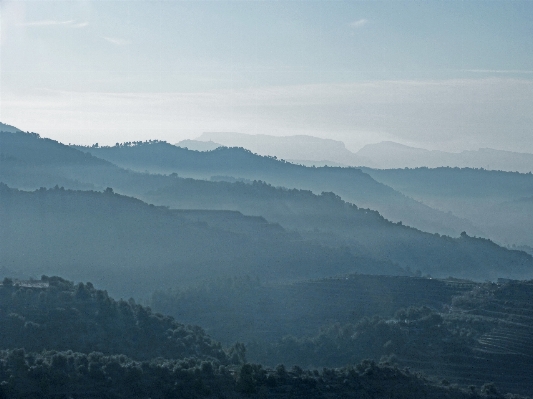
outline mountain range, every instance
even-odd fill
[[[377,212],[351,204],[330,191],[318,195],[308,190],[280,188],[258,181],[250,183],[200,180],[179,177],[175,172],[165,175],[127,170],[88,153],[30,133],[1,133],[0,179],[16,190],[4,186],[2,192],[5,217],[3,263],[8,266],[27,252],[22,250],[32,236],[33,248],[42,248],[24,260],[23,265],[35,265],[28,273],[55,272],[73,278],[68,272],[68,265],[93,265],[79,270],[93,270],[98,265],[114,264],[144,267],[149,262],[169,272],[176,264],[184,265],[182,281],[192,281],[212,273],[212,267],[191,266],[193,257],[196,265],[221,263],[221,272],[254,274],[268,280],[275,276],[286,279],[318,277],[356,271],[368,273],[405,274],[418,272],[438,277],[456,276],[481,280],[499,278],[528,278],[533,270],[533,259],[524,252],[506,250],[487,240],[475,238],[464,233],[458,238],[430,234],[402,224],[390,222]],[[242,171],[245,177],[255,171],[281,178],[292,173],[292,180],[332,182],[338,179],[352,185],[352,192],[363,192],[369,199],[393,193],[389,198],[405,198],[359,170],[336,168],[307,168],[252,154],[241,149],[223,149],[205,153],[185,150],[162,142],[154,142],[90,150],[98,154],[112,154],[115,158],[143,162],[151,157],[153,165],[162,161],[160,168],[170,168],[178,161],[184,170],[208,176],[220,166],[219,173]],[[212,212],[180,212],[151,207],[125,195],[135,197],[152,204],[185,210],[204,209]],[[107,278],[116,282],[117,291],[123,287],[120,283],[121,267],[106,270]],[[233,214],[218,214],[212,210],[238,211],[245,215],[265,217],[261,223]],[[76,191],[38,189],[49,185],[56,186],[55,180]],[[151,284],[141,283],[143,274],[137,270],[138,288],[143,284],[146,293]],[[111,187],[120,195],[106,189],[104,193],[86,191],[89,186],[92,191]],[[273,265],[265,269],[258,268],[261,263]],[[268,223],[279,223],[280,228],[271,227]],[[139,215],[131,221],[128,215]],[[77,226],[68,220],[79,220]],[[169,275],[162,271],[169,282]]]
[[[483,148],[476,150],[468,150],[455,153],[436,150],[430,150],[413,147],[389,141],[366,145],[355,152],[348,150],[343,142],[334,140],[302,135],[280,137],[268,135],[250,135],[241,133],[217,132],[204,133],[195,140],[189,140],[176,144],[191,149],[204,151],[213,149],[217,146],[244,147],[260,155],[266,155],[309,166],[352,166],[359,167],[364,166],[372,168],[385,169],[427,167],[434,168],[441,167],[482,168],[490,170],[515,171],[526,173],[533,171],[533,154]],[[210,143],[207,148],[205,142]]]
[[[531,393],[531,282],[533,271],[530,240],[533,188],[532,174],[471,168],[441,168],[389,169],[299,165],[234,146],[198,151],[158,141],[129,142],[109,147],[68,146],[15,128],[0,133],[0,273],[4,278],[0,285],[0,397],[154,397],[385,397],[500,398]],[[96,290],[92,283],[75,283],[53,275],[58,274],[74,281],[91,281],[108,291]],[[110,295],[131,299],[114,301]],[[162,313],[137,304],[135,299]],[[348,363],[356,366],[332,370]]]
[[[180,176],[198,179],[210,179],[215,176],[222,176],[252,180],[262,180],[272,185],[313,191],[316,195],[325,192],[334,192],[344,200],[363,208],[368,208],[379,211],[384,217],[394,222],[400,222],[424,231],[458,236],[464,230],[476,236],[483,233],[467,220],[458,218],[453,215],[433,209],[424,204],[412,199],[384,184],[380,183],[367,174],[356,168],[324,167],[307,167],[290,163],[267,156],[260,156],[241,148],[221,148],[206,152],[192,151],[163,142],[147,142],[143,143],[132,143],[111,147],[73,147],[132,171],[169,174],[176,173]]]

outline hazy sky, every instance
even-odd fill
[[[173,142],[198,136],[205,131],[231,131],[280,135],[305,134],[341,140],[353,151],[368,143],[390,140],[431,149],[457,150],[487,147],[533,152],[533,1],[243,1],[1,1],[0,76],[0,121],[68,143],[108,143],[156,138]]]

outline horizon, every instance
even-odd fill
[[[203,132],[200,136],[191,139],[189,138],[183,139],[177,142],[173,142],[156,138],[143,140],[133,140],[104,144],[97,142],[85,144],[75,143],[68,143],[62,142],[51,137],[47,137],[38,132],[30,131],[25,131],[14,126],[4,123],[0,120],[0,125],[5,125],[17,128],[22,133],[37,133],[42,138],[54,140],[63,145],[77,147],[86,147],[97,146],[97,148],[109,148],[117,146],[115,145],[134,144],[140,143],[143,144],[152,141],[158,141],[178,147],[180,143],[186,141],[217,144],[221,147],[233,148],[240,147],[250,150],[244,146],[226,145],[217,142],[211,137],[208,139],[202,139],[202,135],[232,134],[243,135],[249,137],[264,137],[277,139],[290,138],[305,138],[332,141],[343,145],[346,150],[356,155],[360,151],[352,151],[348,149],[343,141],[329,138],[322,138],[305,134],[282,136],[276,136],[259,133],[257,134],[251,134],[236,132]],[[505,152],[523,155],[533,155],[533,152],[501,150],[488,147],[481,147],[475,150],[446,151],[442,150],[433,150],[421,147],[410,146],[390,140],[385,140],[375,143],[369,143],[364,145],[360,150],[374,146],[384,148],[381,146],[390,144],[396,147],[412,150],[421,150],[427,152],[449,154],[461,154],[467,152],[473,152],[494,151]],[[212,151],[210,150],[196,150],[199,151]],[[262,156],[267,154],[260,154],[255,154]],[[292,161],[298,161],[296,158]]]
[[[35,132],[63,143],[112,145],[117,142],[157,139],[175,143],[186,139],[195,140],[204,132],[238,132],[254,135],[293,136],[302,135],[341,141],[354,153],[365,145],[389,141],[416,148],[457,153],[482,148],[533,153],[532,129],[533,123],[533,43],[528,39],[533,33],[529,21],[533,13],[533,3],[526,1],[440,3],[384,2],[215,2],[56,2],[2,1],[1,6],[0,77],[0,121],[24,130]]]

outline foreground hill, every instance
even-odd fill
[[[499,285],[487,283],[454,297],[448,307],[438,310],[427,307],[413,307],[398,311],[394,317],[378,317],[362,319],[355,323],[332,325],[311,337],[287,337],[270,346],[262,344],[249,346],[249,358],[268,364],[281,361],[289,363],[294,362],[304,365],[326,365],[350,363],[362,358],[386,359],[402,367],[407,366],[429,374],[443,376],[448,382],[469,385],[479,385],[489,381],[494,382],[500,391],[529,395],[533,391],[532,372],[533,344],[533,309],[529,300],[533,294],[533,285],[530,281],[505,283]]]
[[[0,286],[1,307],[0,342],[0,398],[55,398],[59,397],[92,398],[98,397],[115,398],[221,397],[236,398],[246,397],[261,398],[329,398],[334,397],[357,398],[423,398],[427,397],[447,399],[486,398],[503,398],[490,383],[465,390],[443,384],[389,365],[366,361],[356,365],[339,369],[305,370],[296,366],[289,370],[280,364],[274,369],[255,364],[243,363],[245,347],[238,345],[225,352],[197,327],[185,326],[132,302],[116,301],[108,297],[106,292],[95,290],[91,283],[77,285],[57,277],[44,277],[40,281],[16,282],[6,279]]]
[[[338,369],[306,370],[296,367],[289,370],[281,365],[275,369],[267,368],[254,364],[247,364],[237,367],[213,367],[210,363],[194,359],[176,360],[153,359],[149,362],[134,361],[125,356],[105,356],[100,353],[85,354],[81,353],[49,351],[40,353],[26,352],[22,349],[0,351],[0,398],[38,398],[49,399],[61,397],[74,397],[80,399],[104,398],[115,399],[130,398],[134,399],[195,398],[269,398],[278,399],[301,398],[318,399],[339,398],[368,399],[385,397],[391,399],[478,399],[483,398],[500,399],[509,398],[498,393],[492,384],[485,384],[479,388],[463,389],[440,384],[423,376],[388,365],[368,361],[357,365]]]
[[[340,277],[298,282],[287,284],[266,284],[248,277],[209,280],[197,286],[184,289],[158,290],[152,297],[150,306],[159,312],[179,317],[183,322],[200,325],[214,337],[224,343],[230,344],[237,340],[241,342],[274,342],[288,335],[299,336],[311,336],[321,329],[337,323],[355,323],[365,317],[377,316],[391,318],[402,308],[424,305],[439,310],[450,306],[453,297],[471,290],[478,284],[465,280],[445,280],[400,276],[385,276],[353,274]],[[319,366],[332,364],[315,364]]]
[[[41,280],[25,282],[14,282],[6,277],[0,287],[0,348],[24,348],[28,351],[39,352],[46,349],[67,350],[88,353],[96,351],[106,354],[123,354],[138,360],[147,360],[157,357],[180,359],[193,356],[201,359],[229,364],[230,360],[219,344],[208,337],[201,328],[183,325],[168,317],[152,313],[150,309],[137,304],[133,301],[116,301],[108,296],[107,292],[95,289],[91,283],[77,285],[61,278],[43,276]]]
[[[223,283],[212,282],[195,289],[155,293],[152,303],[156,309],[182,316],[184,320],[204,326],[215,336],[227,342],[230,336],[236,336],[246,342],[248,359],[272,366],[280,362],[308,367],[338,367],[345,364],[357,363],[364,359],[384,360],[432,375],[439,376],[448,383],[479,386],[492,380],[501,391],[528,394],[533,390],[532,374],[533,340],[533,307],[530,302],[533,291],[533,281],[502,281],[498,284],[488,283],[481,284],[462,280],[443,280],[403,277],[353,275],[342,278],[328,279],[284,285],[263,285],[251,280],[234,280]]]
[[[220,148],[206,152],[192,151],[162,142],[130,143],[113,147],[74,147],[123,167],[142,172],[147,171],[166,174],[175,173],[181,176],[204,179],[222,175],[253,180],[261,180],[277,186],[310,190],[316,193],[333,192],[345,200],[358,206],[377,210],[386,218],[395,222],[401,221],[405,224],[425,231],[456,235],[465,230],[477,234],[476,228],[467,221],[433,209],[410,198],[373,179],[367,174],[353,168],[326,167],[314,168],[293,164],[270,157],[260,156],[241,148]]]
[[[533,196],[533,175],[529,173],[522,173],[484,170],[480,169],[438,168],[434,169],[422,168],[412,169],[383,170],[363,169],[377,180],[435,208],[461,216],[470,220],[484,231],[484,235],[506,245],[533,245],[533,220],[529,216],[533,213],[530,204]]]

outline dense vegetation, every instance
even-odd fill
[[[207,337],[200,328],[181,325],[171,318],[152,313],[149,309],[130,301],[115,301],[107,296],[107,292],[94,289],[91,283],[77,285],[58,277],[44,277],[38,281],[13,281],[6,278],[0,286],[0,330],[0,348],[10,348],[0,351],[0,398],[45,398],[68,397],[84,398],[103,397],[111,398],[228,397],[270,397],[277,398],[300,397],[315,398],[338,397],[369,398],[377,397],[404,398],[422,397],[426,395],[436,398],[458,398],[501,397],[492,385],[486,384],[478,391],[474,388],[466,390],[429,380],[417,374],[388,365],[365,361],[356,366],[338,369],[304,370],[295,366],[289,371],[282,364],[272,369],[244,362],[244,347],[239,344],[224,352],[220,345]]]
[[[44,398],[71,397],[80,399],[102,397],[111,399],[134,398],[242,398],[358,398],[368,399],[380,397],[395,399],[409,399],[430,397],[436,399],[448,399],[505,398],[490,384],[485,384],[479,388],[473,387],[467,390],[436,383],[422,376],[387,365],[381,365],[368,361],[348,368],[305,371],[298,367],[288,370],[281,365],[274,369],[265,368],[260,365],[246,364],[239,367],[213,367],[212,363],[195,359],[171,360],[156,359],[144,362],[134,361],[124,356],[106,356],[94,352],[89,354],[49,351],[38,353],[29,353],[21,349],[0,351],[0,398]]]
[[[350,168],[309,168],[268,157],[261,157],[241,148],[223,148],[204,153],[179,148],[160,141],[127,143],[110,147],[69,147],[32,133],[0,132],[0,276],[12,275],[0,284],[0,398],[165,398],[176,397],[339,398],[502,398],[498,392],[532,393],[533,281],[512,281],[533,278],[533,259],[527,239],[516,240],[531,231],[532,186],[529,175],[452,169],[380,172]],[[484,233],[467,220],[454,217],[453,212],[469,218],[477,214],[484,229],[494,230],[507,249],[487,239],[472,237]],[[76,283],[57,277],[29,278],[55,273],[76,281],[91,281],[119,297],[148,301],[155,311],[132,300],[115,300],[89,283]],[[434,233],[454,233],[455,238]]]
[[[96,351],[106,354],[122,354],[138,360],[143,360],[159,357],[178,359],[193,356],[203,359],[214,360],[227,364],[231,361],[219,344],[208,337],[201,328],[180,324],[170,317],[154,313],[150,309],[135,303],[132,299],[116,301],[108,296],[107,292],[95,289],[91,283],[84,283],[75,284],[60,278],[43,276],[41,280],[32,281],[21,284],[6,278],[0,288],[0,348],[24,348],[28,351],[39,352],[46,349],[67,350],[88,353]]]
[[[274,342],[287,335],[302,336],[314,335],[321,328],[338,323],[343,324],[356,323],[363,318],[377,316],[392,318],[399,309],[423,304],[438,310],[450,306],[453,297],[471,289],[476,284],[468,281],[448,280],[393,276],[359,275],[347,276],[286,284],[267,284],[248,277],[240,277],[209,280],[194,287],[168,290],[159,290],[153,294],[150,304],[153,309],[162,313],[172,315],[187,323],[202,325],[212,336],[226,344],[231,344],[236,341],[249,342]]]
[[[353,275],[346,278],[328,279],[278,286],[266,286],[252,280],[235,279],[220,283],[207,283],[194,289],[155,293],[152,302],[154,308],[178,315],[188,322],[201,324],[214,336],[224,341],[233,336],[246,343],[248,360],[272,366],[280,362],[290,365],[297,364],[304,367],[338,367],[359,362],[364,359],[380,360],[423,371],[454,383],[480,385],[492,380],[502,391],[528,394],[533,390],[531,358],[533,354],[533,307],[530,302],[533,292],[533,282],[474,283],[462,280],[438,280],[421,278]],[[203,309],[202,313],[195,313],[195,309]]]

